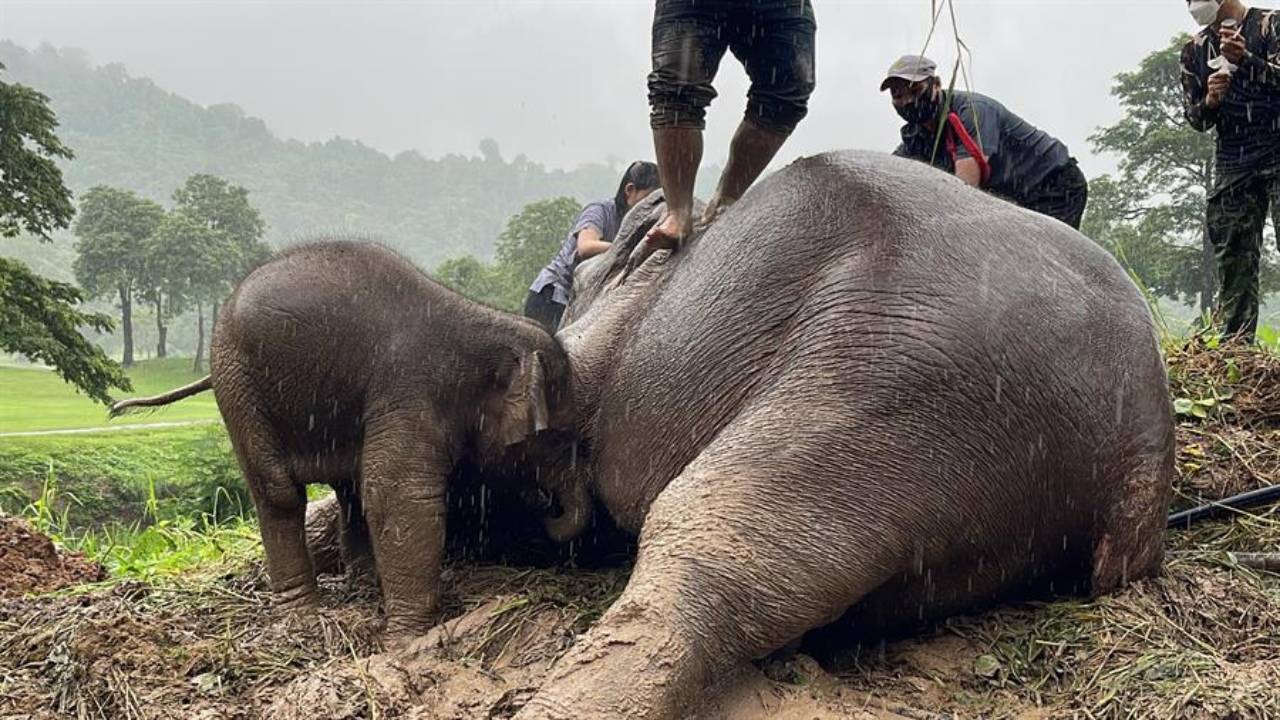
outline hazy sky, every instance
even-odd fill
[[[494,137],[508,158],[520,152],[551,166],[568,167],[613,156],[623,160],[652,156],[645,81],[648,70],[652,0],[506,0],[321,2],[237,1],[79,2],[0,0],[0,34],[30,48],[42,42],[85,49],[94,63],[121,62],[134,73],[201,104],[234,102],[284,137],[319,141],[337,135],[356,139],[391,154],[414,148],[430,158],[451,152],[474,154],[480,138]],[[1119,109],[1109,94],[1111,79],[1180,32],[1195,29],[1183,0],[954,0],[962,39],[973,50],[973,89],[995,96],[1020,115],[1065,141],[1090,175],[1111,169],[1112,161],[1091,155],[1085,138],[1098,126],[1118,119]],[[817,88],[807,117],[783,152],[784,159],[840,147],[893,149],[900,123],[878,86],[885,69],[900,53],[920,51],[929,26],[930,0],[814,0],[818,26]],[[719,161],[745,106],[746,77],[737,61],[727,55],[716,84],[720,94],[709,115],[707,160]],[[955,49],[946,15],[928,53],[949,72]]]

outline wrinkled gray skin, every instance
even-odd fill
[[[341,524],[351,564],[360,564],[360,538],[367,537],[382,588],[389,635],[394,639],[421,633],[432,624],[439,603],[447,480],[464,460],[499,478],[518,460],[535,434],[567,425],[567,359],[553,338],[534,323],[480,306],[436,284],[399,256],[375,244],[330,242],[289,249],[245,279],[225,306],[214,335],[210,365],[213,389],[258,512],[273,591],[283,607],[308,606],[316,600],[315,568],[304,537],[305,484],[328,483],[337,489],[343,524],[331,517],[314,519],[313,531]],[[580,531],[586,513],[577,509],[546,521],[551,535],[566,538]],[[330,567],[338,562],[333,542],[322,543],[312,531],[318,565]],[[581,488],[560,498],[566,507],[590,503]]]
[[[992,198],[922,164],[877,154],[835,152],[799,161],[752,189],[701,237],[675,255],[660,250],[623,279],[621,270],[657,208],[648,202],[631,213],[611,252],[581,267],[577,296],[558,335],[570,359],[576,432],[591,454],[579,467],[618,524],[640,534],[639,556],[627,589],[608,612],[558,663],[520,718],[677,718],[695,709],[702,689],[723,673],[839,618],[867,635],[890,633],[1003,599],[1042,593],[1102,593],[1158,571],[1173,469],[1173,431],[1164,370],[1147,305],[1111,256],[1062,223]]]

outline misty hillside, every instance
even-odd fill
[[[168,206],[173,189],[192,173],[213,173],[246,187],[269,224],[267,239],[276,247],[293,239],[338,230],[376,237],[407,253],[426,269],[449,257],[466,253],[487,257],[506,220],[531,201],[565,194],[581,201],[611,195],[622,169],[593,164],[570,172],[549,169],[522,156],[504,160],[497,143],[486,140],[473,158],[453,155],[431,161],[414,152],[403,152],[393,158],[353,140],[338,139],[308,144],[276,137],[264,123],[231,103],[203,107],[129,73],[119,64],[94,66],[82,51],[44,46],[31,51],[7,41],[0,41],[0,60],[10,81],[27,84],[49,96],[60,121],[59,136],[77,155],[64,169],[68,185],[78,194],[98,183],[131,189]]]

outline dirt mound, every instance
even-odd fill
[[[63,551],[57,548],[50,539],[37,531],[27,522],[19,518],[0,515],[0,597],[9,597],[31,592],[47,592],[79,584],[105,580],[105,570],[79,553]]]

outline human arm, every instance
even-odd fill
[[[603,240],[599,229],[593,226],[587,226],[578,232],[576,238],[576,254],[581,261],[603,253],[611,248],[611,243]]]
[[[976,160],[970,157],[958,158],[955,164],[955,175],[968,184],[976,188],[981,186],[981,171],[980,166]]]
[[[949,141],[954,149],[954,174],[972,187],[982,188],[989,179],[991,158],[999,151],[1002,125],[1001,113],[1006,111],[1001,108],[985,116],[988,121],[984,127],[980,126],[977,110],[971,107],[968,112],[959,112],[951,115],[948,121],[952,137]]]
[[[1191,126],[1202,133],[1217,124],[1220,104],[1226,89],[1220,80],[1214,82],[1214,92],[1211,97],[1208,84],[1200,75],[1195,46],[1195,41],[1190,41],[1183,48],[1181,55],[1181,82],[1183,90],[1184,115]],[[1225,81],[1229,85],[1229,77]]]

